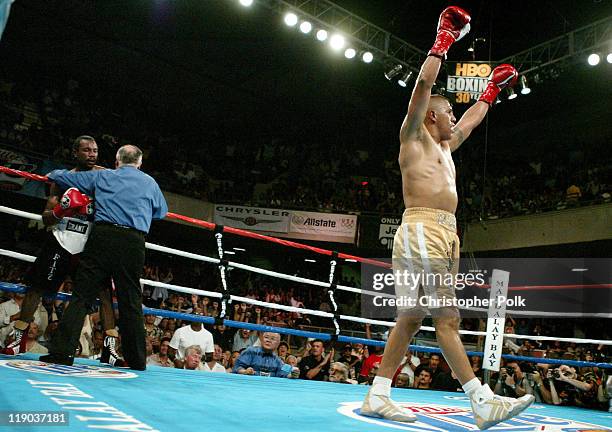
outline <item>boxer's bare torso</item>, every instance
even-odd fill
[[[404,203],[406,208],[421,207],[444,210],[451,213],[455,213],[458,201],[456,186],[456,173],[449,143],[445,140],[437,144],[423,125],[417,139],[405,140],[400,145],[399,162],[402,175],[402,187]]]

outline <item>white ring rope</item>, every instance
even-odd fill
[[[40,221],[42,221],[42,216],[38,214],[31,213],[15,209],[3,206],[0,206],[0,212],[1,212],[17,216],[24,218]]]
[[[251,266],[246,264],[228,261],[229,267],[277,278],[326,288],[330,288],[331,284],[327,282],[319,281],[269,270]],[[203,255],[195,254],[176,249],[147,242],[145,245],[147,249],[149,249],[206,262],[216,264],[220,263],[219,259],[208,257]],[[337,289],[358,294],[367,294],[373,296],[377,296],[389,298],[396,298],[393,295],[346,286],[341,285],[337,285]]]
[[[183,251],[168,247],[146,242],[145,244],[145,248],[157,251],[180,256],[196,260],[215,264],[219,264],[220,260],[215,258],[208,257],[203,255],[195,254]]]
[[[19,253],[17,252],[9,251],[11,250],[0,249],[0,255],[1,255],[18,259],[24,261],[33,263],[36,259],[36,257]]]
[[[289,312],[304,313],[329,318],[333,317],[332,313],[283,305],[256,300],[245,297],[231,295],[232,300],[274,309],[284,310]],[[239,263],[229,262],[227,266],[293,281],[329,288],[332,284],[325,282],[317,281],[258,268]],[[589,339],[567,338],[544,336],[509,334],[504,334],[505,338],[568,342],[592,344],[612,345],[612,341]],[[183,293],[201,295],[217,298],[223,298],[221,293],[180,286],[146,279],[140,279],[141,284],[164,288]],[[221,260],[146,242],[146,247],[149,249],[185,257],[201,261],[218,264]],[[395,326],[396,322],[383,321],[344,315],[339,315],[340,319],[354,322],[391,327]],[[0,205],[0,211],[10,214],[26,218],[41,220],[42,216],[13,209]],[[6,256],[29,262],[34,262],[36,257],[7,250],[0,248],[0,255]],[[360,293],[371,293],[377,295],[381,294],[366,291],[351,287],[342,287],[338,284],[337,288]],[[460,334],[468,335],[485,336],[487,332],[459,330]],[[435,331],[435,327],[423,326],[419,330],[426,331]]]

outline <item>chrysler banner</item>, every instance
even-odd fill
[[[214,221],[215,223],[237,228],[255,231],[261,231],[277,233],[287,233],[289,230],[290,212],[286,210],[227,205],[215,204]]]

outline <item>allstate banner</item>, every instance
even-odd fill
[[[289,229],[289,234],[294,238],[298,238],[321,241],[327,241],[347,243],[354,243],[357,226],[357,216],[353,215],[292,211]]]
[[[236,228],[276,233],[287,233],[289,230],[291,212],[287,210],[241,206],[216,204],[214,211],[214,223],[220,224]]]

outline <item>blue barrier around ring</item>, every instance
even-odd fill
[[[332,340],[332,335],[325,333],[320,333],[288,328],[276,327],[226,319],[222,322],[228,327],[246,329],[264,332],[275,332],[281,334],[303,337],[320,339],[324,341],[328,341]],[[540,358],[503,354],[502,357],[506,359],[511,360],[558,365],[566,365],[576,367],[596,367],[606,369],[612,369],[612,363],[599,363],[582,361]],[[143,306],[143,313],[162,317],[171,318],[207,324],[214,324],[216,320],[212,317],[196,315],[146,307]],[[347,343],[359,343],[370,346],[385,346],[386,342],[375,340],[339,335],[337,341]],[[20,284],[14,284],[0,281],[0,290],[11,292],[25,293],[28,287]],[[417,352],[423,352],[441,354],[441,348],[414,345],[410,345],[411,350]],[[54,296],[47,296],[69,301],[70,294],[59,293]],[[483,352],[468,351],[466,355],[483,357]]]

